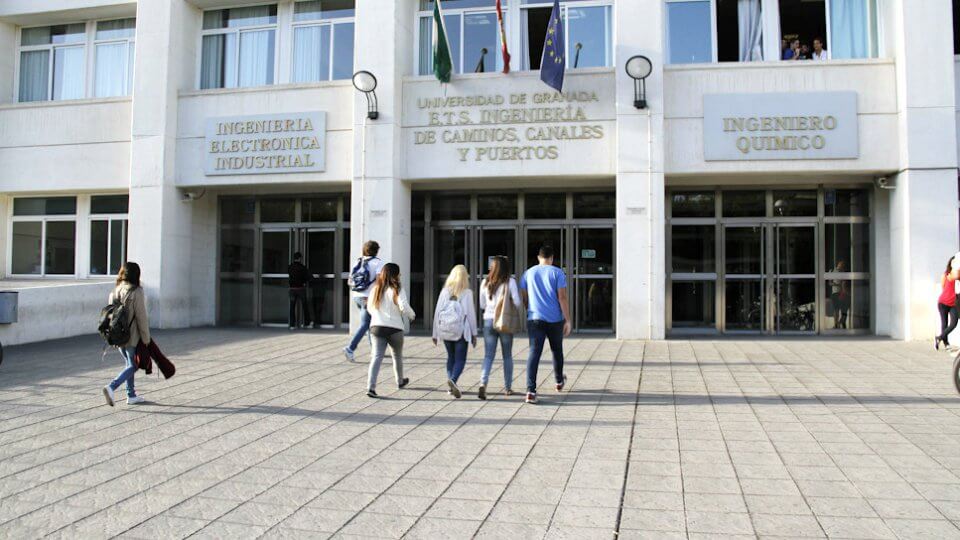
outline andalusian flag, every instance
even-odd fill
[[[432,41],[433,57],[433,72],[440,82],[445,83],[449,83],[451,76],[453,64],[440,3],[440,0],[435,0],[435,4],[433,16],[433,37]]]

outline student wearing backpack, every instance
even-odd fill
[[[121,312],[125,312],[129,318],[129,337],[124,343],[116,345],[126,362],[125,367],[112,382],[103,387],[102,391],[107,405],[114,406],[115,391],[125,382],[127,391],[127,404],[131,405],[144,402],[143,397],[136,394],[133,378],[137,368],[135,358],[137,346],[141,342],[145,345],[149,345],[151,341],[144,291],[140,285],[140,266],[133,262],[126,262],[122,266],[116,279],[116,286],[109,296],[108,304],[122,306]]]
[[[373,398],[378,397],[375,388],[381,366],[387,346],[391,349],[395,379],[399,388],[405,387],[409,382],[409,378],[403,377],[402,351],[404,340],[404,328],[417,317],[401,287],[399,265],[392,263],[388,263],[383,266],[371,291],[367,306],[371,319],[370,333],[372,337],[373,344],[368,375],[367,396]]]
[[[472,292],[469,288],[469,275],[464,265],[457,265],[452,269],[438,298],[433,322],[433,341],[435,345],[442,339],[447,352],[447,382],[449,393],[458,399],[463,394],[456,383],[464,370],[469,342],[476,348],[477,328],[476,317]]]
[[[371,318],[367,308],[367,302],[372,287],[384,263],[377,257],[380,247],[377,242],[372,240],[364,243],[362,250],[363,255],[352,268],[348,282],[352,291],[351,295],[360,313],[360,324],[348,345],[343,349],[346,359],[352,362],[354,358],[354,354],[360,342],[367,333],[371,323]]]
[[[519,311],[522,304],[516,280],[510,276],[509,260],[503,256],[497,256],[492,259],[488,275],[480,285],[479,302],[482,312],[485,353],[482,367],[478,398],[482,400],[486,400],[486,389],[499,340],[503,357],[503,371],[506,396],[512,395],[513,367],[512,347],[513,343],[513,333],[520,329],[513,326],[519,322]]]
[[[527,386],[526,403],[537,403],[537,378],[538,368],[545,341],[549,341],[553,356],[553,363],[557,392],[562,391],[567,380],[563,372],[563,338],[571,333],[571,329],[566,286],[566,277],[563,270],[553,265],[554,251],[551,246],[542,246],[537,254],[539,264],[528,269],[522,276],[519,284],[522,296],[528,310],[527,323],[529,342],[529,353],[527,363]]]

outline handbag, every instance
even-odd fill
[[[497,332],[507,334],[513,334],[519,331],[520,323],[520,315],[518,307],[513,304],[509,289],[509,282],[501,286],[506,287],[495,309],[493,327]]]

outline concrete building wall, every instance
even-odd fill
[[[99,313],[101,308],[106,305],[108,297],[114,286],[111,280],[100,282],[85,282],[69,284],[60,283],[38,286],[18,287],[18,322],[14,324],[0,324],[0,343],[7,346],[95,333]]]

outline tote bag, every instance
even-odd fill
[[[501,286],[506,288],[503,292],[495,310],[494,321],[494,329],[498,332],[508,334],[513,334],[519,331],[521,321],[519,308],[513,304],[509,289],[509,282]]]

